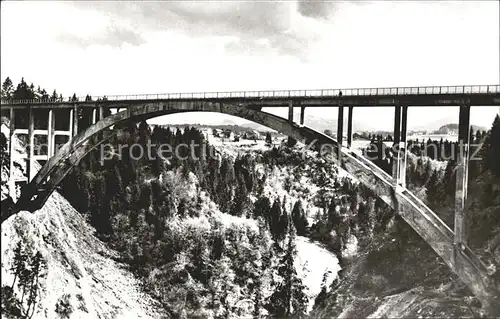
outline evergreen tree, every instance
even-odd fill
[[[255,292],[253,300],[253,313],[252,311],[253,318],[259,318],[261,317],[262,299],[262,281],[259,275],[258,277],[257,275],[255,287]]]
[[[266,134],[266,138],[265,140],[267,145],[270,146],[272,145],[272,136],[270,132],[267,132]]]
[[[328,294],[326,281],[328,276],[331,272],[331,271],[327,270],[323,275],[321,286],[321,290],[319,294],[316,296],[314,306],[315,308],[320,309],[324,308],[325,306],[326,301],[328,297]]]
[[[482,139],[482,134],[480,130],[478,129],[476,132],[474,143],[478,143],[477,144],[481,143]]]
[[[289,317],[293,316],[297,318],[303,318],[306,314],[308,300],[304,290],[306,289],[301,280],[297,275],[294,264],[294,258],[296,257],[295,234],[293,227],[290,227],[287,247],[283,256],[280,261],[278,268],[278,274],[281,278],[281,282],[277,286],[274,291],[269,300],[268,309],[273,316],[279,318]]]
[[[297,200],[295,204],[292,211],[291,216],[292,214],[292,220],[297,232],[298,237],[299,236],[306,236],[308,231],[308,223],[302,204],[301,200]]]
[[[500,116],[497,114],[492,125],[490,132],[486,139],[485,145],[483,146],[485,150],[484,155],[485,153],[485,164],[486,168],[490,170],[493,174],[500,178]]]
[[[23,247],[23,246],[20,240],[14,249],[14,256],[13,265],[10,270],[14,276],[12,287],[9,287],[9,293],[10,303],[17,308],[16,312],[21,313],[23,318],[29,318],[33,315],[37,296],[39,279],[42,275],[42,271],[47,267],[40,252],[37,252],[33,257],[30,252]],[[18,302],[17,297],[13,292],[16,282],[18,278],[17,285],[22,293],[21,294],[21,298]],[[2,294],[2,308],[4,308],[4,297]],[[24,309],[24,304],[25,298],[26,296],[26,309]],[[2,288],[2,293],[4,292]]]
[[[139,144],[145,146],[149,143],[151,143],[151,135],[152,133],[150,128],[146,121],[141,121],[139,125]]]
[[[233,188],[235,181],[235,176],[234,167],[232,164],[230,159],[225,156],[222,160],[221,165],[219,171],[217,193],[220,199],[219,203],[221,211],[225,212],[229,212],[231,209],[231,205],[233,198]]]
[[[281,237],[280,224],[282,216],[282,211],[281,204],[279,198],[276,198],[271,208],[269,216],[267,217],[271,233],[274,239],[277,240]]]
[[[439,173],[436,169],[434,169],[428,182],[426,189],[426,193],[427,199],[432,208],[441,208],[442,204],[445,199],[445,193],[441,181]]]
[[[254,218],[263,217],[265,221],[266,220],[270,217],[271,205],[270,201],[268,197],[263,196],[263,197],[257,199],[254,204],[253,215],[254,213]]]
[[[35,306],[36,300],[38,293],[38,288],[39,280],[42,275],[42,271],[46,266],[46,265],[40,252],[37,252],[32,259],[30,265],[31,269],[30,278],[31,283],[28,291],[26,316],[30,318],[33,314],[35,310]],[[31,309],[31,314],[29,313]]]
[[[1,94],[1,99],[6,100],[12,99],[13,97],[14,89],[12,81],[8,76],[3,83],[2,85]]]
[[[54,90],[51,96],[51,101],[55,101],[58,100],[58,95],[56,90],[54,88]]]
[[[20,83],[17,85],[16,89],[13,94],[13,99],[17,100],[21,100],[32,99],[34,96],[34,92],[31,91],[30,88],[24,80],[24,78],[22,78]]]
[[[235,196],[233,201],[232,214],[236,216],[246,216],[249,206],[248,191],[243,177],[240,172],[237,177],[235,188]]]
[[[10,270],[14,275],[14,279],[12,285],[12,289],[14,289],[16,281],[16,280],[20,275],[20,274],[24,272],[26,268],[26,262],[28,257],[25,252],[22,246],[21,241],[18,241],[13,251],[14,253],[13,264]]]

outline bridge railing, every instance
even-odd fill
[[[148,100],[171,99],[209,99],[232,98],[282,98],[305,97],[333,97],[337,96],[342,92],[343,96],[371,96],[390,95],[388,96],[427,94],[493,94],[500,93],[500,85],[467,85],[463,86],[440,86],[418,87],[369,88],[331,89],[295,90],[255,91],[212,92],[180,93],[146,94],[132,95],[91,96],[92,101]],[[71,98],[67,100],[55,99],[47,99],[13,100],[2,100],[0,104],[31,104],[54,103],[69,103],[74,102]],[[85,101],[87,97],[79,97],[76,101]]]

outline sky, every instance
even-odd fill
[[[1,1],[1,80],[8,76],[16,83],[22,78],[49,90],[56,89],[64,95],[101,95],[244,90],[299,89],[491,84],[500,84],[499,1],[493,1],[337,1],[333,2],[290,0],[286,1],[166,1],[162,2],[76,1],[59,2],[39,1]],[[428,109],[409,109],[409,128],[422,126],[432,119],[458,119],[458,108],[433,108],[431,118]],[[354,114],[357,120],[380,129],[392,127],[392,108],[364,109]],[[201,116],[197,113],[158,118],[153,122],[162,123],[172,121],[217,122],[227,118],[218,114],[206,114]],[[471,123],[490,127],[498,108],[472,108]],[[308,109],[306,114],[321,118],[336,118],[336,110]]]

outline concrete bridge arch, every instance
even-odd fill
[[[74,137],[46,162],[23,191],[18,203],[19,209],[25,209],[33,212],[42,207],[48,197],[55,188],[70,171],[73,166],[88,153],[111,138],[114,134],[110,127],[122,125],[129,122],[137,122],[165,115],[192,112],[215,112],[239,117],[265,126],[303,142],[312,141],[330,142],[326,136],[315,131],[301,126],[293,122],[278,116],[255,109],[214,102],[179,102],[169,103],[155,102],[141,103],[128,106],[125,110],[106,117],[101,120]],[[95,144],[90,145],[89,141],[101,135]],[[335,141],[331,147],[336,148]]]
[[[498,309],[499,305],[498,288],[482,263],[467,247],[458,249],[454,242],[454,233],[436,214],[404,187],[399,186],[394,178],[368,160],[347,148],[339,147],[336,140],[312,129],[295,123],[292,118],[286,119],[263,111],[258,107],[244,106],[214,101],[195,100],[189,101],[173,101],[125,101],[114,107],[126,108],[125,110],[104,118],[74,137],[53,156],[46,163],[22,191],[21,197],[14,207],[14,212],[21,210],[35,211],[42,207],[45,202],[58,185],[86,154],[111,138],[115,134],[109,127],[130,122],[137,122],[160,116],[185,112],[216,112],[239,117],[265,126],[287,135],[307,144],[313,141],[317,144],[329,144],[337,164],[368,187],[385,202],[397,211],[406,222],[428,243],[471,289],[481,301]],[[88,143],[97,138],[97,143]],[[96,104],[95,107],[103,107]]]

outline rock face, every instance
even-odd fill
[[[1,224],[1,277],[2,287],[12,287],[14,276],[11,270],[14,257],[14,249],[18,242],[33,252],[39,251],[47,266],[39,280],[38,296],[32,318],[160,318],[154,300],[141,291],[140,284],[122,263],[116,261],[117,254],[107,248],[105,244],[93,235],[94,230],[78,212],[58,193],[54,192],[42,209],[34,213],[22,212],[10,217]],[[14,292],[20,300],[22,294],[16,281]],[[2,186],[2,199],[6,198],[5,190]],[[2,317],[8,315],[3,311]],[[2,166],[2,177],[5,170]]]
[[[371,242],[365,245],[344,268],[338,280],[333,284],[326,300],[315,308],[311,314],[313,318],[385,318],[468,317],[481,317],[484,313],[479,302],[457,276],[453,273],[449,269],[423,240],[401,221],[396,221],[390,226],[385,234],[376,234]],[[407,235],[406,241],[401,240]]]

